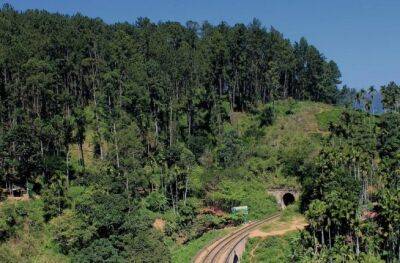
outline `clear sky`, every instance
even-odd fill
[[[394,0],[246,0],[117,0],[0,0],[0,3],[9,3],[18,10],[23,10],[35,8],[67,14],[73,14],[78,12],[91,17],[101,17],[106,23],[121,22],[133,22],[139,17],[148,17],[155,22],[171,20],[184,23],[188,20],[202,22],[206,20],[214,24],[224,21],[233,24],[240,22],[247,24],[257,17],[266,27],[273,26],[294,42],[302,36],[306,37],[310,43],[315,45],[329,59],[335,60],[338,64],[342,73],[342,82],[352,87],[360,88],[372,85],[380,86],[392,80],[400,82],[400,0]]]

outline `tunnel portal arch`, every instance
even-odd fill
[[[287,188],[280,188],[278,189],[269,189],[267,192],[271,195],[273,195],[276,199],[279,207],[282,209],[298,200],[300,195],[299,190],[295,189]]]

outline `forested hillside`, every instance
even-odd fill
[[[400,258],[399,205],[400,201],[399,182],[400,116],[399,112],[400,88],[396,83],[392,82],[387,85],[381,87],[382,102],[386,112],[379,116],[371,114],[371,102],[375,93],[373,88],[369,89],[369,99],[365,97],[366,91],[362,89],[356,98],[365,107],[357,111],[347,111],[342,114],[340,119],[330,123],[330,135],[323,143],[321,150],[314,163],[308,168],[307,176],[302,178],[303,191],[302,205],[310,224],[308,231],[304,232],[298,240],[297,246],[293,247],[293,259],[306,262],[312,261],[325,262],[329,261],[348,262],[398,262]]]
[[[392,112],[379,118],[372,115],[365,94],[357,96],[366,111],[345,110],[329,104],[352,104],[353,89],[338,89],[340,72],[337,66],[303,38],[293,44],[274,28],[266,29],[256,19],[248,25],[240,24],[235,25],[188,22],[184,25],[174,22],[155,23],[146,18],[140,18],[134,23],[107,24],[100,20],[79,15],[69,16],[38,11],[18,12],[6,4],[0,11],[0,195],[3,200],[14,187],[26,189],[31,197],[29,201],[1,201],[0,206],[0,262],[170,262],[176,247],[199,237],[209,230],[242,223],[242,218],[229,215],[230,207],[237,205],[249,205],[251,219],[261,218],[277,210],[275,200],[265,192],[266,187],[283,186],[304,187],[303,208],[311,223],[310,232],[305,232],[297,253],[298,259],[326,259],[338,240],[342,240],[349,255],[367,253],[378,255],[384,251],[387,260],[399,257],[398,226],[389,221],[380,226],[387,231],[369,240],[360,220],[364,208],[380,208],[379,216],[392,215],[393,207],[373,205],[394,193],[386,189],[397,187],[391,176],[396,170],[398,135],[393,120],[398,120],[398,86],[392,83],[383,89],[384,106]],[[398,210],[390,219],[397,223]],[[342,209],[340,214],[328,205]]]
[[[188,22],[186,26],[171,22],[155,24],[146,19],[140,19],[134,24],[107,25],[98,19],[92,19],[78,15],[71,17],[34,11],[19,14],[6,4],[1,11],[1,104],[3,180],[7,185],[33,183],[35,190],[39,191],[57,174],[66,176],[67,180],[77,178],[86,173],[85,160],[82,152],[79,171],[71,169],[69,162],[70,144],[77,143],[81,152],[89,131],[95,159],[106,162],[113,166],[115,172],[127,175],[149,161],[170,166],[176,161],[174,154],[179,147],[183,147],[189,156],[199,157],[206,149],[215,146],[221,135],[223,122],[229,119],[229,112],[252,110],[262,103],[284,98],[307,99],[326,102],[336,102],[338,92],[336,87],[340,74],[335,63],[326,61],[322,54],[304,39],[293,45],[274,29],[266,30],[256,20],[248,26],[241,24],[231,27],[223,23],[218,26]],[[144,179],[137,187],[148,188]]]

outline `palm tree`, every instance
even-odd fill
[[[373,107],[372,106],[372,99],[369,99],[365,101],[365,109],[367,113],[371,113],[370,112]]]
[[[360,92],[360,99],[362,102],[365,108],[366,102],[366,101],[365,98],[366,100],[365,94],[366,96],[366,91],[363,89],[361,89]]]
[[[370,96],[371,104],[372,114],[374,114],[374,111],[373,102],[376,91],[376,90],[372,84],[368,89],[368,92]]]
[[[361,100],[361,93],[359,92],[357,92],[356,95],[357,106],[360,106]]]

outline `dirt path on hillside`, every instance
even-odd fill
[[[249,253],[249,260],[251,263],[255,262],[255,257],[256,251],[264,239],[273,236],[282,236],[290,232],[297,231],[304,229],[308,225],[304,217],[299,215],[288,221],[284,221],[280,220],[274,222],[270,225],[262,229],[258,229],[253,231],[249,234],[249,238],[256,238],[254,237],[262,238],[254,246]]]
[[[294,231],[298,231],[303,229],[308,225],[305,219],[301,216],[296,216],[298,217],[295,217],[291,220],[287,222],[278,221],[273,223],[266,229],[258,229],[251,232],[249,236],[251,238],[258,237],[265,238],[271,236],[280,236],[284,235],[289,232]]]

